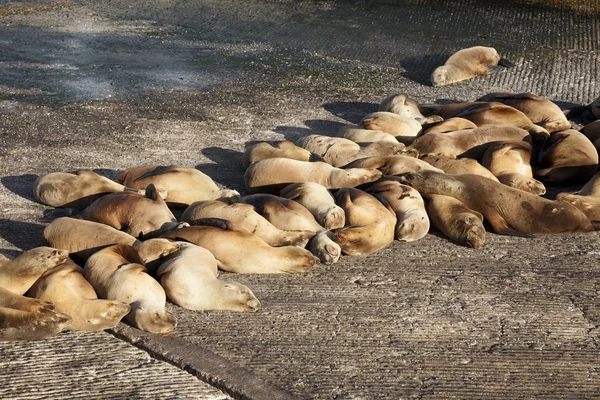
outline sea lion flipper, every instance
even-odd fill
[[[504,58],[500,58],[499,62],[498,60],[498,65],[508,68],[510,68],[515,67],[514,63]]]
[[[521,237],[532,238],[533,235],[520,232],[516,230],[509,225],[507,221],[498,214],[491,216],[487,216],[487,219],[490,224],[495,232],[502,235],[518,236]]]

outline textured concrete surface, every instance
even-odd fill
[[[349,1],[158,1],[101,0],[97,1],[8,1],[0,5],[0,202],[0,250],[10,254],[44,244],[41,233],[46,222],[60,213],[33,202],[30,189],[37,175],[59,170],[93,168],[113,178],[119,170],[144,163],[193,165],[230,188],[243,190],[241,155],[247,141],[298,137],[313,133],[334,134],[342,123],[356,122],[389,94],[405,91],[423,103],[470,100],[495,90],[528,91],[553,98],[564,108],[587,103],[598,96],[599,9],[598,1],[449,1],[417,0],[365,2]],[[124,325],[115,332],[122,341],[109,334],[65,333],[45,342],[2,344],[2,375],[10,378],[2,398],[43,398],[44,392],[29,394],[32,387],[49,387],[48,398],[60,397],[62,384],[99,398],[193,398],[220,398],[225,395],[205,392],[199,377],[238,397],[252,397],[257,382],[299,398],[514,399],[599,397],[600,371],[598,364],[600,267],[597,233],[525,239],[492,235],[480,251],[458,247],[434,232],[419,242],[395,244],[369,257],[344,257],[338,264],[317,267],[307,274],[284,276],[226,276],[251,287],[263,306],[257,313],[191,312],[169,304],[180,321],[174,338],[144,337]],[[428,85],[428,74],[455,50],[477,44],[494,46],[517,66],[459,84],[436,89]],[[249,380],[246,386],[223,374],[227,367]],[[117,371],[110,390],[99,382]],[[69,356],[77,358],[83,367],[72,368]],[[188,356],[180,354],[182,342],[190,349]],[[167,377],[169,384],[157,385],[159,375]],[[39,371],[33,363],[36,358],[45,360]],[[143,389],[138,378],[154,389]],[[152,354],[151,358],[126,340]],[[193,354],[206,354],[207,362]]]

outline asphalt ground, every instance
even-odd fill
[[[295,138],[312,133],[334,134],[343,123],[355,123],[388,95],[404,91],[424,104],[471,100],[495,90],[527,91],[552,98],[564,109],[590,102],[598,96],[599,10],[598,1],[332,1],[65,1],[4,1],[0,6],[0,251],[10,255],[45,244],[41,234],[46,223],[60,213],[34,202],[30,189],[38,174],[89,168],[114,178],[121,169],[147,163],[195,166],[222,185],[244,192],[242,154],[248,141]],[[258,276],[222,274],[251,288],[263,305],[257,313],[189,312],[169,303],[179,322],[176,334],[167,338],[143,333],[123,324],[111,332],[89,333],[64,332],[54,338],[37,342],[0,344],[0,398],[237,398],[464,399],[600,398],[600,367],[598,363],[600,266],[597,234],[519,238],[489,234],[487,244],[480,250],[459,247],[433,231],[417,243],[396,243],[368,257],[344,257],[334,265],[319,265],[307,274]],[[456,50],[474,45],[491,45],[516,65],[460,84],[435,89],[428,84],[430,72]]]

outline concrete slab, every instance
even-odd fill
[[[61,214],[34,202],[30,190],[37,174],[92,167],[113,178],[118,170],[144,163],[194,165],[221,184],[243,191],[241,155],[247,141],[301,137],[310,133],[334,134],[342,123],[355,123],[388,94],[405,91],[423,103],[473,99],[495,90],[531,91],[555,99],[565,108],[589,102],[598,96],[598,3],[594,1],[475,1],[447,3],[419,0],[395,2],[185,1],[35,1],[7,2],[0,7],[0,190],[0,249],[8,254],[45,244],[41,234],[46,221]],[[597,365],[599,313],[598,235],[592,234],[521,239],[490,234],[483,250],[460,248],[434,233],[415,243],[397,243],[369,257],[345,258],[333,266],[318,266],[308,274],[288,276],[225,276],[250,286],[263,305],[258,313],[190,312],[169,304],[180,320],[174,338],[160,338],[120,325],[115,335],[176,366],[170,366],[107,334],[66,333],[45,342],[3,344],[2,370],[11,371],[6,397],[27,397],[29,380],[22,380],[19,353],[45,360],[40,370],[32,370],[39,388],[48,377],[45,371],[96,398],[193,398],[223,394],[202,394],[200,382],[183,369],[239,398],[398,398],[597,398],[600,370]],[[474,44],[492,45],[517,65],[461,84],[436,89],[427,85],[428,74],[452,52]],[[107,377],[119,357],[138,367],[121,372],[116,391],[108,393],[101,377],[73,375],[63,353],[75,345],[79,361]],[[161,393],[158,376],[172,377]],[[137,384],[142,375],[150,378],[143,381],[153,392]],[[57,388],[51,398],[65,394]]]

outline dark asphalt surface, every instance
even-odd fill
[[[56,212],[32,201],[31,188],[37,175],[91,167],[114,178],[119,170],[145,163],[193,165],[221,184],[243,191],[242,152],[247,141],[297,138],[311,133],[334,134],[342,123],[355,123],[389,94],[405,92],[423,103],[471,100],[498,90],[527,91],[552,98],[565,109],[592,101],[599,95],[598,78],[600,6],[597,1],[360,1],[127,1],[123,0],[73,1],[7,1],[0,4],[0,250],[11,255],[45,243],[40,232]],[[598,363],[600,271],[597,233],[522,239],[491,234],[482,250],[457,247],[435,232],[414,243],[396,243],[369,257],[343,257],[338,264],[317,267],[307,274],[283,276],[223,275],[251,287],[263,306],[256,314],[187,311],[170,304],[180,323],[173,338],[145,335],[123,325],[113,333],[65,333],[43,342],[0,344],[1,398],[226,398],[203,383],[201,379],[234,396],[252,398],[279,398],[364,399],[465,399],[600,398],[600,367]],[[459,84],[433,89],[427,77],[451,52],[473,45],[493,46],[516,66]]]

